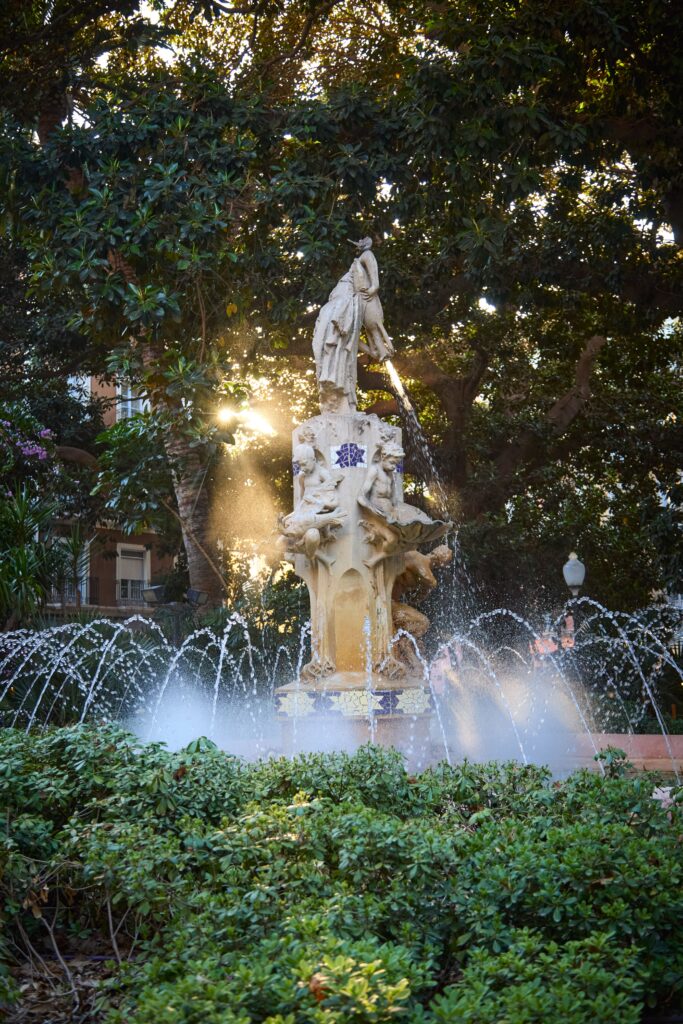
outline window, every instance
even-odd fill
[[[117,385],[117,401],[116,414],[117,421],[127,419],[137,414],[147,411],[149,408],[149,403],[147,399],[140,396],[136,390],[130,383],[120,381]]]
[[[122,605],[141,605],[145,603],[141,592],[149,585],[150,553],[144,547],[122,544],[117,544],[118,555],[117,562],[117,604]]]

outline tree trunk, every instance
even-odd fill
[[[173,432],[168,435],[165,442],[166,451],[172,469],[179,519],[186,553],[191,588],[208,593],[208,607],[221,605],[224,594],[224,584],[218,561],[216,545],[209,527],[209,505],[207,489],[205,485],[206,467],[202,462],[197,449],[190,447],[188,440],[181,434]]]

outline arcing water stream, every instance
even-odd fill
[[[597,752],[596,732],[629,733],[649,720],[654,730],[667,734],[658,694],[664,673],[681,679],[681,670],[667,646],[672,627],[666,615],[653,608],[638,616],[611,612],[586,597],[571,604],[581,623],[568,644],[562,621],[556,622],[550,640],[521,617],[503,608],[484,613],[451,633],[430,661],[417,652],[432,692],[436,711],[429,740],[404,752],[419,766],[442,759],[510,759],[551,764],[559,772],[576,765],[579,749]],[[20,631],[0,636],[0,708],[3,724],[30,730],[61,722],[120,720],[144,739],[163,740],[178,747],[204,734],[226,749],[249,759],[283,751],[280,724],[275,717],[273,694],[277,686],[298,677],[307,646],[307,625],[293,644],[268,651],[253,644],[245,620],[233,614],[219,633],[205,627],[194,632],[176,649],[156,624],[136,615],[122,624],[101,618],[86,625],[70,623],[38,631]],[[297,723],[295,749],[349,749],[360,741],[339,713],[322,721]]]
[[[396,394],[403,408],[403,419],[411,444],[412,450],[416,451],[421,462],[425,477],[433,494],[439,513],[444,514],[448,512],[448,496],[430,450],[428,443],[403,383],[391,360],[386,360],[383,364],[386,368]]]
[[[163,740],[177,748],[204,734],[229,751],[251,759],[272,753],[348,748],[376,738],[372,658],[367,627],[367,716],[352,723],[339,711],[295,719],[284,743],[282,724],[276,717],[275,689],[293,683],[292,700],[297,703],[302,667],[311,646],[311,623],[302,621],[297,635],[270,644],[239,615],[233,613],[221,628],[197,628],[176,648],[157,624],[140,615],[118,623],[106,619],[0,634],[0,724],[29,730],[67,722],[122,721],[143,739]],[[586,597],[573,601],[558,621],[541,633],[525,618],[503,608],[478,615],[466,623],[454,621],[457,595],[453,580],[441,607],[448,610],[439,624],[442,642],[430,658],[408,632],[400,631],[391,643],[412,643],[418,672],[431,694],[433,709],[427,734],[413,725],[406,733],[406,754],[417,768],[439,760],[510,758],[552,764],[559,772],[575,766],[582,753],[596,753],[599,734],[642,732],[645,718],[663,739],[673,769],[675,759],[659,700],[667,674],[678,686],[683,676],[669,646],[680,627],[681,612],[666,606],[648,609],[637,615],[614,613]],[[401,405],[413,450],[418,453],[440,512],[447,511],[447,495],[412,405],[394,365],[387,360],[386,367]],[[568,627],[570,609],[580,625]]]

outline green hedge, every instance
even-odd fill
[[[200,740],[179,753],[140,743],[116,727],[58,729],[36,737],[8,730],[0,735],[0,799],[3,805],[2,892],[6,951],[48,951],[46,920],[62,953],[76,953],[85,945],[122,961],[98,992],[96,1018],[107,1024],[345,1024],[399,1020],[417,1024],[456,1022],[636,1024],[646,1003],[671,1013],[683,1006],[683,804],[665,808],[652,798],[653,776],[626,778],[619,757],[607,758],[608,777],[583,771],[557,783],[542,769],[511,764],[440,766],[417,777],[408,776],[397,753],[370,746],[350,755],[313,755],[248,765]],[[12,997],[12,984],[7,974],[0,976],[5,1001]]]

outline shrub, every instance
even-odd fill
[[[144,744],[115,726],[63,728],[28,736],[8,729],[0,734],[0,890],[8,947],[35,958],[80,952],[82,946],[120,962],[99,988],[94,1022],[148,1024],[300,1024],[375,1024],[395,1018],[414,1024],[565,1021],[571,1024],[638,1020],[644,1001],[671,1012],[683,1005],[682,791],[673,789],[671,807],[652,799],[654,776],[627,777],[617,756],[607,777],[585,771],[554,783],[545,770],[514,765],[441,765],[417,777],[407,776],[399,754],[369,746],[352,755],[314,755],[247,765],[202,739],[174,754],[158,744]],[[12,995],[0,974],[0,999]]]
[[[566,1024],[639,1024],[643,991],[642,971],[638,970],[638,953],[635,947],[619,948],[612,935],[596,932],[588,939],[561,944],[544,941],[541,936],[528,931],[513,934],[511,948],[497,955],[481,948],[472,949],[461,979],[434,1000],[432,1018],[435,1024],[501,1024],[547,1024],[551,1021],[561,1021]]]

